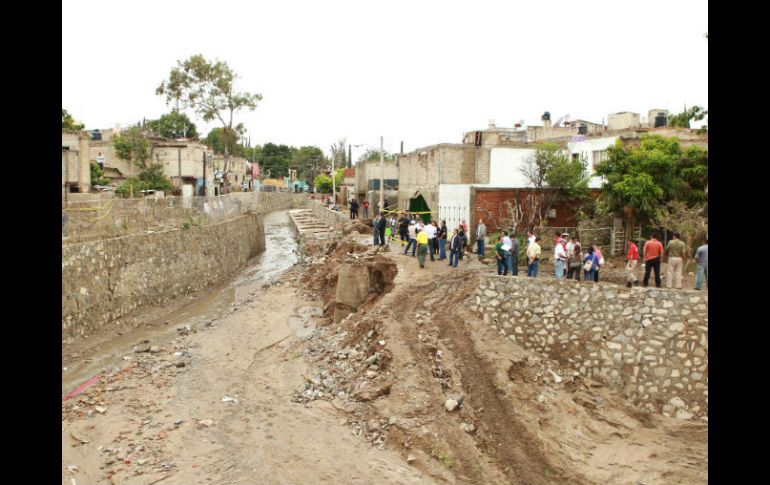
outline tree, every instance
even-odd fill
[[[380,161],[380,151],[370,147],[366,151],[363,155],[359,157],[359,161]],[[391,161],[395,160],[395,155],[385,151],[383,159],[386,161]]]
[[[84,125],[76,122],[73,117],[69,114],[67,110],[62,108],[62,130],[73,131],[80,131],[84,129]]]
[[[704,205],[700,204],[689,206],[684,201],[674,200],[658,211],[655,217],[655,225],[680,233],[684,241],[690,250],[692,250],[696,241],[701,241],[707,236],[708,232],[707,212]]]
[[[527,204],[526,226],[531,227],[537,219],[542,226],[545,222],[545,215],[558,200],[566,197],[579,200],[586,197],[589,191],[588,184],[589,176],[585,157],[571,155],[569,147],[563,147],[555,143],[546,142],[539,145],[534,153],[525,159],[520,170],[534,190]],[[515,207],[511,209],[520,213],[520,208]]]
[[[199,136],[196,130],[196,125],[192,122],[186,114],[175,111],[165,114],[157,120],[151,120],[146,123],[147,129],[162,137],[170,139],[189,138],[195,139]]]
[[[292,160],[292,148],[286,145],[278,145],[271,143],[267,143],[261,147],[255,147],[254,152],[254,159],[258,161],[263,172],[270,171],[271,177],[281,177],[288,176],[288,170]]]
[[[262,95],[245,92],[234,92],[235,72],[225,63],[221,61],[210,62],[201,55],[195,55],[184,61],[177,61],[177,67],[172,69],[168,79],[163,81],[156,91],[156,95],[165,95],[167,103],[176,102],[182,104],[183,108],[191,108],[206,122],[218,120],[226,132],[234,132],[234,113],[243,109],[255,110],[258,102],[262,99]],[[227,172],[229,164],[229,146],[225,144],[224,159],[224,171]]]
[[[694,106],[689,109],[685,107],[684,111],[678,114],[670,116],[668,122],[669,126],[673,127],[690,128],[690,121],[699,121],[703,119],[708,115],[708,111],[699,106]]]
[[[132,127],[118,134],[113,137],[113,146],[118,157],[124,160],[130,161],[141,169],[147,169],[147,162],[150,158],[149,143],[143,131],[138,127]]]
[[[90,162],[90,169],[91,185],[93,186],[100,185],[105,186],[110,185],[110,180],[104,177],[104,172],[102,168],[96,162]]]
[[[646,222],[655,219],[658,209],[674,201],[680,201],[689,207],[707,202],[706,188],[708,181],[708,152],[699,146],[691,146],[682,151],[679,141],[676,137],[667,138],[659,135],[643,135],[639,147],[624,147],[619,140],[607,150],[607,159],[596,166],[596,173],[604,178],[602,200],[613,213],[626,215],[631,229],[635,220]]]
[[[291,165],[297,168],[297,176],[302,180],[311,183],[315,176],[319,171],[323,161],[324,157],[323,153],[320,148],[313,146],[303,146],[298,148],[291,147],[292,157]]]
[[[331,150],[334,155],[335,159],[335,165],[340,167],[347,166],[347,160],[346,162],[347,152],[347,142],[345,137],[341,137],[336,143],[332,145]]]
[[[314,185],[316,192],[324,194],[331,194],[333,186],[331,177],[321,174],[315,177]]]
[[[242,157],[247,155],[247,149],[238,143],[239,134],[243,133],[243,125],[239,124],[234,130],[229,131],[218,127],[212,129],[209,133],[201,142],[210,147],[217,154],[224,154],[228,153],[238,157]]]

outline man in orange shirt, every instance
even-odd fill
[[[661,288],[660,265],[664,252],[663,246],[658,239],[658,234],[653,232],[650,240],[646,242],[643,248],[645,269],[645,273],[642,286],[647,288],[651,270],[655,269],[655,284],[657,288]]]

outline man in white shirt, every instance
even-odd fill
[[[565,276],[565,265],[567,258],[567,253],[563,245],[560,242],[555,244],[554,253],[554,259],[555,275],[557,280],[562,280]]]
[[[506,274],[512,270],[511,265],[511,251],[513,244],[511,239],[506,231],[503,232],[503,237],[501,249],[502,249],[504,257],[506,270]]]
[[[432,222],[425,227],[425,231],[427,235],[428,239],[428,245],[430,256],[431,261],[435,261],[433,248],[436,241],[435,239],[437,231],[437,227],[434,225],[436,221],[430,221]]]
[[[532,231],[528,231],[527,247],[529,247],[529,245],[535,242],[536,238],[536,237]]]

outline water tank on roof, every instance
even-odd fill
[[[655,128],[668,126],[667,125],[667,118],[665,114],[666,113],[659,113],[655,116],[654,121],[654,126]]]
[[[586,135],[588,131],[588,128],[586,124],[585,123],[581,123],[578,127],[578,134],[581,135]]]
[[[102,139],[102,133],[97,129],[98,130],[94,130],[91,134],[91,139],[94,141],[101,141]]]

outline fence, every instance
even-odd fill
[[[108,195],[94,194],[93,198],[77,201],[68,201],[62,215],[62,239],[64,243],[72,243],[153,231],[155,232],[187,226],[206,225],[227,220],[249,211],[264,211],[292,207],[294,196],[288,193],[274,193],[248,192],[228,194],[214,197],[154,197],[150,196],[138,199],[124,199]]]

